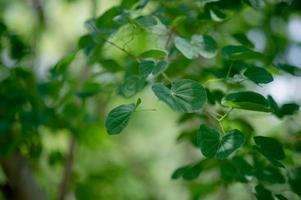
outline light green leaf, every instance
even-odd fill
[[[259,67],[249,67],[244,73],[244,75],[252,81],[257,84],[261,84],[259,83],[265,84],[273,81],[273,77],[266,69]]]
[[[166,57],[167,53],[167,52],[162,50],[156,49],[152,49],[147,51],[146,51],[141,54],[140,55],[139,57],[143,58],[147,58],[162,59]]]
[[[223,47],[222,51],[222,55],[227,59],[237,60],[240,59],[248,59],[261,58],[262,56],[262,54],[258,52],[256,52],[247,48],[243,46],[237,45],[230,45]]]
[[[147,27],[149,26],[153,26],[157,25],[157,22],[156,18],[150,15],[148,16],[142,16],[137,18],[136,21],[140,24]]]
[[[138,104],[124,104],[126,105],[121,105],[117,107],[110,111],[106,119],[105,124],[106,128],[108,133],[112,135],[115,134],[119,134],[127,125],[129,121],[131,116],[135,110]]]
[[[250,110],[254,111],[267,112],[271,112],[271,110],[269,106],[269,103],[267,99],[261,95],[257,93],[249,91],[244,91],[246,92],[241,92],[231,93],[225,96],[222,100],[222,105],[238,109]]]
[[[201,150],[203,155],[208,158],[216,157],[216,158],[220,159],[224,159],[226,158],[237,149],[244,144],[245,141],[244,136],[241,132],[237,130],[233,130],[227,133],[226,134],[225,136],[221,138],[219,133],[214,129],[208,127],[204,125],[201,125],[199,130],[197,134],[197,143]]]
[[[202,85],[196,81],[187,79],[182,79],[184,80],[178,80],[172,83],[170,89],[161,83],[157,83],[152,86],[152,89],[156,96],[161,100],[170,106],[174,111],[181,112],[185,112],[190,113],[195,112],[200,110],[204,104],[206,100],[206,92]]]
[[[199,57],[199,55],[203,56],[205,58],[212,58],[216,56],[217,50],[217,44],[213,38],[207,35],[193,35],[190,42],[189,40],[177,36],[175,39],[175,45],[178,50],[187,58],[190,59],[194,59]]]

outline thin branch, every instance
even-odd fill
[[[58,200],[64,200],[67,194],[69,188],[71,176],[72,174],[72,170],[74,158],[75,151],[76,145],[76,141],[74,137],[72,136],[71,136],[68,153],[67,159],[65,163],[65,166],[62,179],[60,184],[59,191],[59,195]]]

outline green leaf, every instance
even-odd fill
[[[256,171],[255,173],[258,180],[268,182],[274,184],[278,183],[281,184],[281,183],[285,183],[285,177],[284,177],[279,169],[280,168],[278,168],[271,166],[263,167],[265,166],[258,166],[257,168],[256,166]]]
[[[139,73],[142,77],[146,78],[150,73],[152,73],[153,70],[155,66],[155,63],[153,61],[145,60],[143,61],[139,64]]]
[[[257,199],[258,200],[274,200],[272,193],[270,190],[268,190],[261,185],[257,185],[256,187],[255,185],[255,195]]]
[[[265,2],[261,0],[243,0],[246,4],[254,8],[254,9],[258,9],[263,8],[263,7],[265,4]]]
[[[275,101],[272,96],[269,95],[268,98],[269,103],[273,113],[279,118],[282,118],[287,115],[292,115],[299,111],[299,105],[298,105],[294,103],[290,103],[284,104],[279,108],[278,104]]]
[[[243,45],[249,48],[254,48],[254,44],[249,40],[245,34],[241,33],[236,33],[232,35],[234,36],[233,37],[239,42]]]
[[[162,59],[166,57],[167,53],[167,52],[162,50],[156,49],[152,49],[147,51],[146,51],[141,54],[140,55],[139,57],[143,58],[147,58]]]
[[[284,196],[280,194],[276,194],[278,195],[275,195],[276,199],[279,200],[287,200],[289,199]]]
[[[199,55],[203,56],[205,58],[212,58],[216,56],[217,50],[217,44],[213,38],[207,35],[193,35],[190,42],[189,40],[176,36],[175,39],[175,45],[178,50],[187,58],[190,59],[194,59],[199,57]]]
[[[243,91],[245,92],[241,92],[231,93],[225,96],[222,100],[222,105],[238,109],[242,109],[255,111],[266,112],[270,112],[271,110],[269,106],[269,103],[267,99],[261,95],[257,93],[249,91]]]
[[[154,67],[152,73],[155,77],[156,76],[160,74],[160,73],[164,71],[167,65],[167,62],[165,61],[159,61]]]
[[[137,22],[142,25],[147,27],[149,26],[153,26],[157,25],[157,22],[156,18],[150,15],[148,16],[141,16],[136,19]]]
[[[257,146],[256,146],[259,152],[262,154],[275,165],[282,164],[277,161],[282,160],[286,157],[285,156],[284,151],[281,144],[276,140],[272,138],[263,136],[255,136],[254,139],[255,142]]]
[[[246,47],[238,45],[229,45],[222,48],[222,54],[226,59],[230,59],[235,60],[242,59],[246,60],[247,59],[261,58],[262,56],[263,55],[258,52],[256,52],[251,50]]]
[[[245,76],[252,81],[257,84],[261,84],[260,83],[264,84],[269,83],[273,81],[273,77],[266,69],[259,67],[249,67],[244,73]]]
[[[288,73],[295,76],[299,76],[297,77],[301,76],[301,69],[298,67],[292,65],[281,63],[277,64],[275,64],[275,67]]]
[[[197,134],[197,143],[201,150],[203,155],[208,158],[211,158],[215,156],[217,151],[218,151],[220,143],[220,136],[218,132],[214,129],[208,127],[204,125],[201,125]]]
[[[224,159],[226,158],[233,152],[237,149],[244,144],[245,140],[244,136],[240,131],[235,129],[236,130],[232,130],[225,135],[222,139],[220,143],[219,148],[216,154],[216,157],[219,159]]]
[[[77,93],[75,94],[81,98],[87,98],[95,95],[101,91],[101,87],[99,83],[94,82],[90,81],[86,82],[85,82],[79,91],[75,92]]]
[[[52,76],[53,77],[57,77],[63,75],[66,71],[70,64],[71,64],[75,57],[77,52],[73,53],[72,53],[64,57],[56,63],[56,64],[50,71],[50,72]]]
[[[119,65],[115,60],[111,59],[103,59],[99,61],[102,67],[105,69],[109,72],[118,72],[124,70],[124,68]]]
[[[202,85],[196,81],[187,79],[182,79],[184,80],[178,80],[172,83],[171,82],[171,87],[170,89],[161,83],[157,83],[152,86],[152,89],[156,96],[161,100],[170,106],[174,111],[179,112],[185,112],[190,113],[199,111],[202,107],[206,101],[206,92]]]
[[[226,158],[237,149],[244,144],[245,141],[244,136],[240,131],[236,130],[232,130],[225,135],[224,137],[220,138],[220,134],[214,129],[208,127],[204,125],[201,125],[199,130],[197,134],[197,143],[201,150],[203,155],[208,158],[211,158],[215,156],[216,158],[220,159],[224,159]]]
[[[301,192],[300,188],[301,182],[301,167],[297,167],[299,168],[295,168],[291,170],[290,170],[289,174],[288,179],[289,184],[293,192],[294,192],[301,197]]]
[[[184,166],[179,168],[173,173],[171,178],[173,179],[177,179],[181,177],[186,180],[191,180],[197,178],[201,172],[203,168],[202,163],[202,161],[197,163],[196,164]]]
[[[139,76],[135,75],[130,76],[126,77],[125,81],[119,86],[118,90],[119,94],[123,95],[125,97],[130,97],[134,95],[140,91],[145,87],[146,83],[144,79]]]
[[[128,104],[124,105],[121,105],[117,107],[110,111],[106,119],[105,124],[107,131],[110,135],[118,134],[126,127],[129,121],[131,116],[135,110],[136,109],[136,105],[134,104]]]

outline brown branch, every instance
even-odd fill
[[[1,157],[0,162],[4,173],[7,179],[6,191],[11,191],[8,193],[4,193],[8,199],[21,200],[45,200],[46,196],[38,185],[33,174],[26,161],[24,157],[19,153],[14,153],[9,155],[9,157]]]
[[[64,200],[68,192],[69,187],[71,178],[73,165],[74,159],[75,150],[76,146],[76,142],[74,137],[72,135],[70,139],[69,150],[68,155],[65,164],[65,166],[62,178],[59,189],[59,194],[58,199],[60,200]]]

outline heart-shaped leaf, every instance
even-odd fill
[[[156,96],[161,100],[170,106],[174,111],[179,112],[185,112],[190,113],[195,112],[200,110],[204,104],[206,100],[206,92],[202,85],[196,81],[187,79],[182,79],[184,80],[178,80],[172,83],[170,88],[167,87],[161,83],[157,83],[152,86],[152,89]]]
[[[136,109],[136,107],[141,103],[136,103],[138,104],[129,104],[121,105],[117,107],[110,111],[106,119],[105,124],[106,128],[108,133],[112,135],[115,134],[119,134],[127,125],[129,121],[131,116]]]
[[[203,56],[205,58],[214,58],[217,52],[217,44],[213,38],[207,35],[193,35],[190,42],[189,40],[177,36],[175,39],[175,45],[178,50],[187,58],[190,59],[194,59],[198,57],[199,57],[199,55]]]
[[[225,136],[221,138],[219,133],[214,129],[208,127],[204,125],[201,125],[199,130],[197,134],[197,143],[205,157],[210,158],[215,157],[219,159],[224,159],[226,158],[237,149],[244,144],[245,141],[244,136],[239,130],[232,130],[225,135]]]
[[[222,100],[222,105],[234,108],[241,109],[256,111],[265,112],[269,112],[271,111],[268,100],[266,98],[259,94],[254,92],[248,91],[243,91],[245,92],[241,92],[231,93],[225,96]]]

